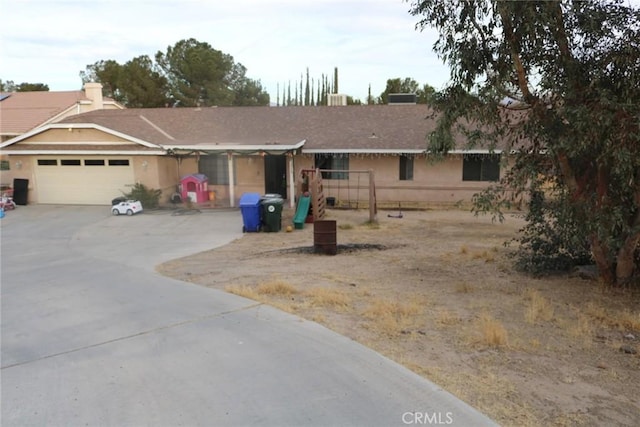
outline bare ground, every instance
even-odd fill
[[[306,224],[304,229],[275,233],[248,233],[227,246],[163,264],[157,271],[175,278],[244,295],[317,322],[370,347],[435,382],[504,425],[521,426],[561,425],[640,425],[640,354],[640,321],[640,296],[637,292],[608,289],[593,281],[567,276],[538,279],[513,271],[509,250],[503,243],[511,239],[523,224],[519,217],[510,215],[502,225],[464,211],[404,211],[402,219],[387,216],[398,212],[380,212],[378,225],[367,223],[369,212],[331,210],[326,219],[337,220],[338,255],[333,256],[313,253],[314,224]],[[282,224],[290,224],[292,212],[285,210]]]

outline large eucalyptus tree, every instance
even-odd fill
[[[463,132],[471,145],[481,144],[511,152],[513,166],[497,188],[477,197],[481,208],[499,208],[509,193],[501,190],[531,191],[532,216],[521,241],[531,256],[570,253],[584,244],[597,265],[601,279],[610,284],[627,284],[639,273],[640,211],[640,11],[628,0],[556,0],[534,1],[482,0],[411,0],[410,13],[419,18],[418,28],[434,27],[440,34],[433,48],[451,68],[451,84],[436,100],[435,106],[441,113],[438,129],[429,137],[431,151],[443,153],[453,148],[452,132]]]

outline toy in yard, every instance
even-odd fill
[[[402,212],[401,205],[399,202],[399,210],[398,214],[388,214],[388,217],[391,218],[403,218],[403,214]]]
[[[114,216],[123,215],[131,216],[138,213],[142,212],[143,208],[141,202],[136,200],[125,200],[127,201],[122,201],[112,206],[112,213]]]
[[[344,203],[339,200],[340,194],[341,180],[346,184],[347,198],[346,203],[347,208],[358,210],[362,204],[368,205],[370,222],[377,222],[377,206],[375,186],[375,178],[373,170],[344,170],[322,169],[302,169],[297,191],[297,197],[299,201],[308,190],[311,198],[309,215],[313,215],[313,220],[319,220],[324,218],[326,206],[336,207],[343,207]],[[349,177],[355,175],[358,177],[352,181],[355,188],[356,201],[351,200],[351,185]],[[360,186],[369,190],[365,200],[360,200]],[[329,185],[332,181],[338,192],[335,197]],[[360,176],[366,174],[368,179],[361,184]],[[323,178],[324,173],[328,178]]]
[[[0,210],[1,208],[4,213],[4,211],[13,210],[16,208],[16,205],[12,198],[6,193],[4,193],[0,199]]]
[[[309,213],[311,200],[309,192],[305,192],[299,199],[295,215],[293,221],[295,229],[303,229],[305,223],[307,219]]]

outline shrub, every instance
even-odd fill
[[[161,190],[148,188],[144,184],[136,183],[132,188],[130,192],[126,193],[123,192],[124,196],[129,199],[138,200],[140,201],[144,209],[150,209],[157,208],[159,204],[159,200],[161,195]]]

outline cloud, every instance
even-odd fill
[[[141,55],[154,55],[181,40],[192,37],[228,54],[247,67],[247,76],[260,80],[275,100],[276,85],[298,80],[308,67],[313,78],[320,78],[322,73],[332,75],[334,66],[339,68],[341,92],[365,100],[370,83],[374,96],[382,92],[388,78],[408,77],[440,87],[448,78],[448,71],[434,56],[430,49],[435,39],[433,33],[414,30],[418,18],[408,15],[408,4],[400,0],[236,0],[232,2],[196,0],[13,0],[11,4],[11,19],[4,19],[1,38],[3,65],[0,78],[7,80],[47,83],[53,91],[75,89],[80,86],[79,72],[99,60],[113,59],[122,63]]]

